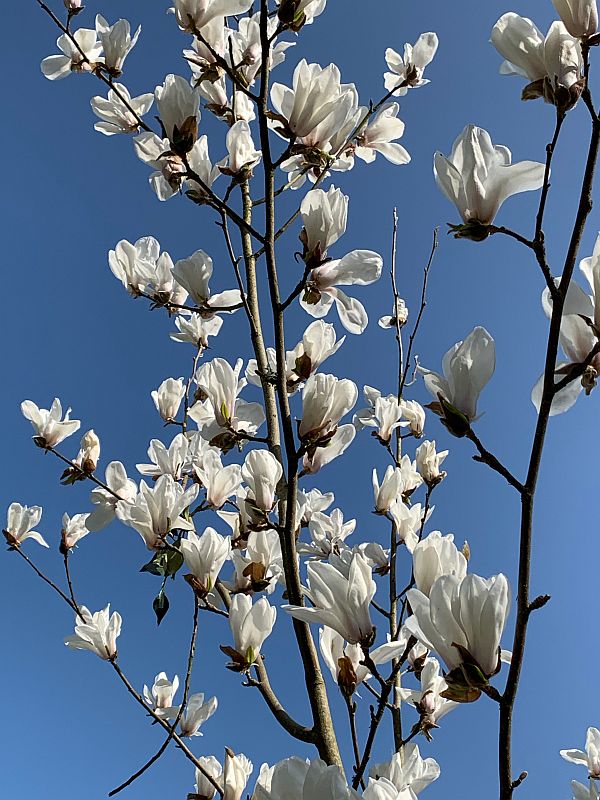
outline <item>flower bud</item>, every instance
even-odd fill
[[[84,7],[83,6],[82,0],[63,0],[65,8],[72,14],[70,15],[76,14],[82,11]]]
[[[74,462],[87,474],[91,474],[95,471],[100,455],[100,440],[92,428],[82,437],[79,452]]]

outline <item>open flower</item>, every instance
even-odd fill
[[[86,524],[89,514],[77,514],[71,517],[66,512],[62,517],[61,540],[60,550],[64,555],[71,549],[83,538],[90,532]]]
[[[374,630],[370,615],[370,604],[376,592],[376,585],[372,577],[372,570],[365,558],[360,553],[354,553],[347,578],[331,564],[315,561],[309,563],[307,569],[309,586],[307,594],[314,607],[306,607],[287,605],[282,608],[297,619],[307,622],[319,622],[335,630],[350,644],[370,645],[374,637]]]
[[[193,531],[189,531],[186,539],[182,539],[180,547],[186,566],[190,570],[193,580],[189,580],[196,594],[202,597],[206,597],[214,587],[218,575],[224,563],[231,557],[231,538],[221,536],[212,528],[208,527],[200,537]]]
[[[155,98],[160,119],[167,137],[175,154],[181,156],[190,152],[196,140],[198,124],[200,117],[198,92],[192,88],[187,80],[180,76],[169,74],[161,86],[156,87]]]
[[[164,671],[156,675],[151,689],[145,684],[143,690],[143,695],[146,702],[155,712],[159,716],[166,719],[175,719],[179,710],[179,706],[173,706],[173,700],[179,686],[179,679],[176,674],[171,682]]]
[[[96,30],[82,28],[75,31],[73,35],[74,43],[69,35],[64,34],[58,38],[57,45],[63,54],[50,56],[44,59],[41,64],[41,69],[44,76],[50,80],[56,80],[64,78],[73,72],[90,72],[95,68],[96,64],[102,61],[102,46],[97,37]]]
[[[263,768],[256,785],[252,800],[358,800],[358,794],[349,788],[340,768],[335,765],[329,766],[319,759],[307,761],[292,756],[280,762],[272,768]]]
[[[399,107],[399,103],[392,103],[383,107],[371,120],[362,133],[359,134],[354,152],[357,157],[368,163],[374,162],[378,152],[382,155],[391,163],[398,165],[407,164],[411,159],[410,155],[403,146],[394,141],[403,136],[405,125],[403,121],[397,118]]]
[[[356,402],[358,394],[357,386],[348,379],[339,379],[332,375],[317,373],[308,379],[302,392],[302,417],[299,427],[299,435],[305,444],[318,446],[325,445],[335,433],[338,424],[342,417],[352,409]]]
[[[198,250],[188,258],[177,261],[172,270],[175,281],[186,290],[197,305],[202,309],[204,314],[213,308],[215,313],[219,311],[234,311],[241,303],[241,296],[239,290],[229,290],[216,294],[212,294],[209,286],[209,282],[213,273],[213,262],[210,256],[202,250]]]
[[[236,594],[232,599],[229,615],[229,621],[234,640],[234,648],[221,646],[221,650],[232,658],[229,669],[240,672],[246,672],[250,667],[258,659],[262,645],[273,629],[275,622],[277,610],[263,597],[253,605],[251,596],[243,594]]]
[[[9,546],[12,547],[19,547],[22,542],[30,537],[44,547],[49,547],[41,535],[41,534],[32,529],[40,522],[42,515],[42,508],[38,506],[26,507],[16,502],[12,502],[8,509],[7,516],[7,524],[3,532]]]
[[[121,133],[138,133],[140,126],[139,119],[148,113],[154,102],[154,96],[151,92],[132,98],[128,90],[123,84],[115,83],[113,89],[109,89],[107,99],[100,96],[92,97],[91,106],[94,113],[101,121],[94,124],[95,130],[109,136]]]
[[[345,644],[343,637],[331,628],[326,627],[319,630],[319,643],[322,656],[335,681],[345,695],[350,696],[354,693],[356,689],[369,675],[368,669],[361,663],[364,659],[362,648],[357,644]]]
[[[454,425],[454,419],[448,416],[457,410],[470,423],[477,419],[477,402],[481,392],[492,376],[495,368],[495,347],[494,340],[484,327],[476,327],[465,340],[457,343],[445,354],[442,362],[443,376],[424,368],[420,368],[427,389],[442,405],[442,415],[446,421]],[[444,404],[451,406],[449,410]]]
[[[243,754],[236,754],[228,748],[226,748],[226,755],[223,772],[224,786],[224,792],[222,800],[241,800],[249,778],[253,768],[252,762]]]
[[[122,71],[125,59],[137,42],[141,31],[141,25],[132,37],[130,23],[124,19],[120,19],[111,27],[104,17],[99,14],[96,17],[96,30],[103,49],[105,67],[113,77],[118,77]]]
[[[345,233],[347,221],[348,203],[348,197],[332,185],[327,192],[321,189],[315,189],[310,191],[305,195],[300,208],[303,224],[303,228],[300,238],[304,246],[304,260],[308,263],[321,264],[325,257],[329,248]]]
[[[560,754],[566,761],[586,767],[590,778],[595,779],[600,779],[600,731],[594,727],[589,727],[587,731],[586,738],[585,751],[575,749],[569,750],[561,750]]]
[[[55,398],[49,410],[41,409],[30,400],[22,401],[21,406],[22,415],[30,421],[36,434],[33,438],[35,443],[42,448],[53,448],[80,428],[80,421],[68,418],[72,409],[68,408],[63,419],[62,405],[59,399]]]
[[[143,475],[156,478],[169,473],[176,481],[181,479],[184,469],[187,465],[189,445],[189,441],[183,433],[179,433],[174,438],[168,448],[159,440],[155,439],[151,440],[148,450],[148,455],[151,460],[152,464],[136,464],[137,469]]]
[[[591,778],[588,785],[584,785],[577,781],[572,781],[571,784],[573,795],[573,800],[600,800],[600,791],[596,782]]]
[[[104,660],[110,660],[116,657],[117,653],[116,641],[121,632],[122,618],[118,612],[110,613],[110,604],[104,609],[93,614],[84,606],[80,606],[76,617],[75,634],[65,638],[65,644],[73,650],[87,650],[97,655]]]
[[[184,31],[194,34],[196,30],[201,29],[217,17],[223,17],[246,13],[252,5],[252,0],[174,0],[174,11],[178,25]]]
[[[158,389],[151,392],[151,396],[160,415],[166,422],[171,422],[175,420],[186,392],[186,387],[183,378],[179,379],[169,378],[162,382]]]
[[[226,141],[227,150],[229,155],[225,167],[221,167],[221,171],[229,175],[241,177],[251,175],[253,167],[257,165],[262,157],[261,151],[255,149],[255,147],[248,122],[244,120],[240,120],[232,125],[227,134]]]
[[[196,794],[203,800],[211,800],[215,797],[216,790],[213,784],[209,781],[204,773],[197,768],[196,771],[196,781],[195,786]],[[198,758],[198,761],[201,765],[204,771],[210,775],[218,783],[222,775],[222,767],[219,761],[213,756],[203,756]]]
[[[125,504],[133,502],[137,495],[137,487],[135,482],[128,478],[125,468],[121,462],[113,461],[108,464],[105,473],[105,483],[108,489],[98,487],[91,491],[91,502],[96,506],[86,521],[87,528],[91,531],[98,531],[105,527],[115,518],[117,503],[121,502]]]
[[[417,469],[426,484],[430,487],[435,486],[443,480],[447,473],[439,469],[441,465],[447,456],[449,452],[448,450],[437,452],[435,441],[425,441],[415,450],[415,458]]]
[[[205,702],[203,693],[197,693],[190,696],[183,716],[180,722],[180,735],[183,737],[190,737],[203,735],[200,729],[201,725],[209,719],[216,711],[218,704],[217,698],[214,696]]]
[[[507,198],[518,193],[540,189],[544,180],[545,166],[538,162],[524,161],[513,164],[510,150],[502,145],[494,145],[488,132],[474,125],[467,125],[454,143],[450,156],[446,157],[439,152],[435,154],[434,173],[439,188],[456,207],[469,231],[456,230],[459,235],[466,233],[472,238],[485,238],[489,233],[484,229],[491,225],[500,207]]]
[[[401,469],[389,465],[386,470],[384,477],[380,486],[378,478],[377,469],[373,468],[372,479],[376,513],[385,515],[396,501],[402,496],[404,489],[403,478]]]
[[[401,96],[406,94],[409,88],[417,88],[425,85],[430,82],[422,77],[426,68],[432,62],[438,47],[439,41],[436,33],[428,32],[420,35],[414,45],[405,44],[403,57],[391,48],[387,49],[385,53],[386,62],[390,72],[384,74],[384,82],[386,90],[392,91],[394,96]]]
[[[389,762],[376,764],[371,767],[369,773],[372,778],[386,778],[391,781],[399,793],[408,788],[416,795],[440,777],[440,768],[436,761],[432,758],[423,759],[420,754],[418,745],[411,743],[402,746],[400,750],[394,754]]]
[[[454,538],[452,534],[444,536],[438,531],[433,531],[416,545],[413,551],[413,571],[416,587],[424,594],[429,596],[433,585],[437,579],[443,575],[454,575],[461,579],[467,575],[467,561],[464,555],[454,544]]]
[[[445,695],[448,689],[448,685],[442,674],[439,662],[434,658],[427,658],[420,672],[420,689],[410,689],[400,688],[399,693],[402,701],[413,705],[420,715],[420,727],[427,738],[431,738],[430,731],[438,727],[438,721],[459,704],[455,701],[448,699]]]
[[[242,482],[242,472],[239,464],[230,464],[224,467],[217,451],[213,450],[208,450],[201,459],[199,464],[195,465],[195,471],[198,478],[206,490],[206,501],[211,508],[217,509],[222,508],[228,498],[236,493]]]

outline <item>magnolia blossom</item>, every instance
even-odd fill
[[[309,762],[296,757],[291,757],[280,762],[270,769],[263,767],[252,796],[252,800],[358,800],[358,794],[349,788],[340,768],[334,765],[330,766],[318,759]]]
[[[229,46],[224,55],[230,66],[238,69],[249,86],[255,82],[260,73],[262,62],[262,50],[260,28],[260,13],[254,13],[253,15],[239,19],[237,29],[229,31]],[[277,42],[278,24],[277,18],[273,16],[267,20],[267,31],[270,43],[269,54],[269,66],[271,71],[285,60],[285,50],[295,45],[291,42]],[[241,92],[236,95],[236,116],[239,120],[238,106]],[[245,99],[249,99],[244,95]]]
[[[337,340],[334,326],[321,320],[317,320],[307,327],[300,341],[293,350],[286,353],[286,365],[288,393],[292,393],[322,365],[329,357],[337,352],[345,341],[345,336]]]
[[[443,575],[434,581],[428,597],[417,589],[410,589],[407,595],[413,614],[406,622],[407,629],[425,645],[439,654],[451,671],[457,668],[468,658],[477,665],[485,678],[495,675],[500,669],[500,642],[509,611],[509,589],[506,577],[502,574],[485,579],[473,574],[462,577],[455,575]]]
[[[131,503],[121,501],[117,503],[116,512],[120,520],[137,531],[144,540],[148,549],[155,549],[164,545],[165,537],[174,529],[193,530],[193,523],[181,516],[197,497],[199,488],[196,484],[186,490],[169,475],[161,475],[151,489],[144,481],[140,482],[139,493]]]
[[[401,458],[399,466],[402,476],[402,485],[403,489],[402,493],[404,498],[408,497],[424,482],[417,468],[416,462],[411,460],[408,455],[405,455]]]
[[[197,313],[190,313],[189,316],[180,315],[176,318],[175,324],[179,333],[171,333],[169,338],[173,341],[192,344],[202,353],[209,345],[208,338],[218,335],[223,323],[222,318],[216,315],[208,319]]]
[[[151,396],[158,411],[163,419],[167,422],[172,422],[176,418],[182,401],[186,393],[186,387],[183,378],[177,379],[169,378],[162,382],[158,389],[151,392]]]
[[[300,298],[300,304],[312,317],[321,318],[326,316],[334,302],[342,324],[350,333],[359,334],[364,331],[368,323],[368,317],[362,304],[354,298],[350,298],[337,287],[348,285],[366,286],[378,280],[381,275],[383,264],[382,258],[376,252],[365,250],[354,250],[339,260],[331,260],[313,269],[309,274],[304,291]]]
[[[416,545],[413,551],[413,572],[416,586],[424,595],[429,596],[434,582],[443,575],[454,575],[460,579],[465,578],[467,571],[467,559],[454,543],[454,538],[451,534],[444,536],[438,531],[433,531]]]
[[[423,515],[424,511],[420,503],[409,506],[402,501],[402,499],[398,499],[389,509],[389,513],[394,523],[396,531],[399,541],[405,545],[409,553],[413,552],[419,540],[419,536],[424,525]]]
[[[201,725],[209,719],[216,711],[218,704],[217,698],[213,696],[205,702],[203,693],[196,693],[189,697],[184,714],[181,719],[180,724],[180,735],[183,737],[190,737],[203,735],[200,729]]]
[[[389,762],[376,764],[371,767],[369,773],[372,778],[386,778],[391,781],[399,792],[409,787],[417,795],[440,777],[440,767],[433,758],[421,758],[418,745],[411,743],[402,746],[400,750],[394,754]]]
[[[510,150],[502,145],[494,145],[488,132],[473,125],[467,125],[454,143],[450,156],[446,157],[439,152],[435,154],[434,171],[437,184],[449,200],[455,204],[465,224],[473,228],[490,226],[503,202],[514,194],[539,189],[544,181],[545,166],[538,162],[524,161],[513,164]],[[474,230],[472,237],[484,238],[487,233]]]
[[[136,44],[141,31],[141,25],[132,37],[130,23],[123,18],[111,27],[104,17],[98,14],[95,23],[97,34],[102,46],[104,57],[104,65],[111,74],[117,77],[121,74],[126,57]]]
[[[376,592],[376,585],[372,577],[372,570],[364,557],[356,552],[352,557],[347,578],[331,564],[315,561],[310,562],[307,567],[309,588],[306,592],[314,607],[304,607],[288,605],[282,608],[296,618],[306,622],[319,622],[335,630],[350,644],[371,645],[374,635],[374,631],[370,616],[370,604]]]
[[[99,461],[101,446],[100,441],[93,428],[85,433],[81,440],[79,451],[73,462],[79,469],[87,474],[92,474],[95,470]]]
[[[234,641],[234,648],[220,648],[233,659],[230,667],[238,671],[245,671],[258,659],[262,645],[271,632],[274,626],[277,612],[276,608],[270,605],[267,599],[263,597],[253,605],[251,597],[244,594],[237,594],[233,596],[229,613],[229,621]]]
[[[34,441],[38,446],[45,448],[53,448],[75,432],[80,428],[80,421],[70,419],[71,408],[67,409],[63,419],[62,405],[59,399],[55,398],[49,410],[41,409],[30,400],[22,401],[21,406],[21,411],[24,417],[30,421],[35,432]]]
[[[121,462],[113,461],[108,464],[105,473],[105,483],[109,490],[99,487],[91,491],[91,502],[96,506],[89,516],[85,524],[90,531],[98,531],[105,527],[115,518],[117,503],[121,502],[125,504],[133,502],[137,495],[137,487],[135,482],[128,478],[125,468]]]
[[[95,68],[96,64],[102,61],[102,46],[97,37],[96,30],[80,28],[72,34],[75,43],[68,34],[61,35],[57,41],[57,45],[63,54],[50,56],[44,59],[41,64],[41,69],[44,76],[50,80],[55,80],[65,78],[72,72],[90,72]]]
[[[197,759],[201,765],[203,770],[196,768],[196,781],[195,786],[196,794],[203,800],[211,800],[215,797],[216,790],[213,784],[209,781],[204,773],[208,773],[217,784],[222,776],[222,767],[219,761],[213,756],[202,756]]]
[[[327,558],[333,553],[337,553],[347,537],[356,529],[356,519],[345,521],[343,513],[340,509],[335,509],[329,516],[321,511],[313,510],[308,521],[309,534],[312,540],[310,544],[298,542],[298,553],[320,558]]]
[[[84,606],[80,606],[76,617],[75,634],[65,638],[65,644],[73,650],[86,650],[94,653],[104,660],[113,660],[117,654],[116,641],[121,632],[122,618],[118,612],[110,613],[110,604],[104,609],[93,614]]]
[[[565,26],[570,34],[577,38],[589,37],[596,33],[598,26],[598,12],[596,0],[553,0],[553,3]]]
[[[384,74],[384,82],[386,90],[392,91],[394,96],[401,96],[406,94],[409,88],[417,88],[425,85],[430,82],[423,78],[424,70],[432,61],[438,48],[439,40],[435,33],[430,32],[421,34],[414,45],[405,44],[403,57],[391,48],[387,49],[385,53],[386,62],[390,72]]]
[[[193,577],[192,585],[196,593],[204,597],[212,590],[223,564],[230,558],[231,550],[231,538],[222,536],[209,526],[200,537],[193,531],[189,531],[187,538],[181,540],[180,549],[186,565]]]
[[[337,426],[342,417],[352,409],[356,402],[358,394],[357,386],[348,379],[339,379],[332,375],[317,373],[308,379],[302,392],[302,417],[299,427],[299,437],[306,442],[319,442],[334,434]]]
[[[587,731],[586,738],[585,751],[575,749],[569,750],[561,750],[560,754],[566,761],[586,767],[590,778],[595,779],[600,779],[600,731],[594,727],[589,727]]]
[[[227,747],[223,772],[224,786],[224,792],[222,800],[241,800],[249,778],[253,768],[252,762],[243,754],[235,754]]]
[[[326,665],[330,671],[334,680],[339,686],[342,692],[350,697],[356,689],[370,674],[367,668],[361,663],[364,659],[362,648],[357,644],[345,644],[343,637],[329,627],[319,629],[319,642],[321,653]]]
[[[155,98],[160,119],[165,133],[175,152],[179,154],[189,152],[196,139],[197,127],[200,117],[198,92],[190,86],[189,82],[180,76],[168,74],[163,84],[155,88]]]
[[[83,8],[83,0],[63,0],[63,4],[68,11],[75,13],[79,13]]]
[[[408,320],[409,311],[403,298],[395,298],[394,307],[394,311],[393,315],[388,315],[381,317],[378,321],[379,326],[384,329],[396,329],[397,324],[401,327],[405,325]]]
[[[405,401],[398,401],[397,395],[390,395],[383,397],[380,391],[370,386],[364,386],[363,391],[366,400],[369,406],[361,410],[354,415],[353,424],[359,431],[367,427],[372,427],[378,429],[372,433],[384,444],[389,444],[393,431],[399,427],[406,427],[410,422],[401,421],[405,410]]]
[[[402,417],[407,421],[410,432],[415,438],[421,438],[424,432],[425,416],[425,409],[416,401],[408,401],[403,399],[399,402],[402,410]]]
[[[591,290],[589,295],[573,280],[569,286],[561,320],[560,343],[568,361],[557,364],[554,377],[555,384],[568,376],[571,369],[586,360],[598,341],[595,331],[600,326],[600,234],[597,238],[592,256],[584,259],[580,263],[580,268]],[[573,406],[583,387],[588,395],[595,386],[597,377],[600,372],[600,355],[596,355],[583,375],[579,378],[571,381],[555,395],[552,403],[550,415],[562,413]],[[532,401],[539,413],[545,377],[542,375],[532,390]],[[547,317],[551,318],[553,305],[549,290],[545,290],[542,297],[542,306]],[[559,283],[558,277],[554,282]]]
[[[201,29],[217,17],[223,17],[246,13],[252,5],[252,0],[174,0],[174,10],[177,22],[181,29],[190,33],[195,33],[195,31]]]
[[[425,441],[415,450],[415,458],[417,469],[426,484],[431,487],[435,486],[446,476],[445,472],[440,470],[440,466],[448,455],[448,450],[437,452],[435,441]]]
[[[307,24],[312,24],[315,17],[319,16],[325,9],[327,0],[276,0],[277,5],[280,7],[279,14],[280,19],[288,24],[292,25],[292,30]],[[295,14],[293,20],[288,19],[291,13]]]
[[[388,465],[381,486],[379,483],[377,471],[374,467],[372,476],[375,504],[375,511],[379,514],[386,514],[394,503],[403,494],[403,487],[402,472],[399,468]]]
[[[321,443],[313,452],[312,448],[304,454],[302,465],[302,474],[315,474],[332,461],[343,454],[353,441],[356,434],[356,430],[353,424],[339,425],[332,437],[326,442]]]
[[[434,658],[427,658],[420,672],[420,688],[416,690],[400,688],[399,695],[403,702],[408,702],[416,708],[420,715],[420,726],[427,737],[431,729],[438,727],[439,720],[452,710],[457,707],[458,703],[443,696],[448,689],[448,684],[442,675],[439,662]]]
[[[400,108],[398,103],[392,103],[385,106],[372,118],[367,126],[357,137],[354,154],[369,164],[374,161],[378,152],[382,155],[391,163],[397,165],[408,164],[411,159],[410,155],[403,146],[394,141],[404,136],[405,123],[397,117]]]
[[[304,259],[309,263],[319,264],[323,261],[330,246],[334,244],[346,231],[348,206],[348,197],[332,185],[327,192],[321,189],[315,189],[310,191],[305,195],[300,208],[303,224],[303,229],[300,237],[305,249]]]
[[[222,311],[235,310],[234,306],[241,304],[241,296],[239,290],[229,290],[216,294],[212,294],[209,286],[209,282],[213,273],[213,261],[204,251],[198,250],[188,258],[177,261],[173,268],[173,276],[177,283],[184,287],[196,304],[200,307],[210,311],[211,307]]]
[[[588,785],[584,785],[576,781],[572,781],[571,784],[573,795],[573,800],[599,800],[600,796],[600,790],[594,780],[590,779]]]
[[[7,522],[6,527],[3,532],[10,547],[19,547],[22,542],[30,537],[44,547],[49,547],[41,535],[41,534],[32,529],[40,522],[42,515],[42,508],[38,506],[24,506],[14,501],[9,507],[7,513]]]
[[[531,20],[510,12],[501,17],[492,30],[491,40],[498,51],[506,59],[500,67],[501,74],[525,77],[530,82],[523,90],[523,100],[541,97],[565,111],[576,103],[583,87],[582,79],[584,66],[580,43],[569,32],[562,22],[553,22],[545,38]],[[570,0],[555,0],[555,6],[559,5],[566,11],[569,5],[574,5]],[[572,18],[571,24],[578,25]]]
[[[121,240],[116,246],[114,250],[109,251],[108,260],[111,271],[129,293],[135,297],[144,291],[147,284],[153,279],[153,263],[158,255],[158,242],[152,237],[142,237],[133,244],[125,240]]]
[[[271,452],[264,450],[252,450],[248,454],[242,467],[241,475],[249,489],[247,500],[263,512],[268,513],[272,510],[276,500],[275,491],[283,472],[282,466]]]
[[[433,397],[448,404],[471,422],[477,419],[477,403],[480,393],[492,376],[495,368],[495,341],[484,327],[476,327],[465,340],[457,343],[445,354],[442,362],[443,376],[427,369],[420,367],[426,387]]]
[[[148,464],[136,464],[138,471],[143,475],[156,478],[166,474],[170,475],[176,480],[180,480],[188,461],[189,441],[184,434],[180,433],[175,436],[168,448],[159,440],[155,439],[151,440],[148,450],[148,455],[152,463]]]
[[[227,134],[226,141],[227,150],[229,155],[225,167],[220,168],[226,174],[230,174],[234,176],[251,174],[252,168],[259,163],[262,157],[262,153],[255,148],[248,122],[244,120],[239,120],[230,128]]]
[[[109,89],[107,99],[100,96],[92,97],[91,106],[94,113],[101,121],[94,124],[95,130],[109,136],[121,133],[138,133],[140,126],[139,119],[148,113],[154,102],[154,96],[151,92],[132,98],[128,90],[123,84],[115,83],[113,88]]]
[[[238,550],[232,550],[232,559],[234,566],[234,574],[233,581],[226,584],[230,591],[250,594],[263,591],[270,595],[275,589],[277,582],[283,577],[283,564],[281,546],[278,533],[273,530],[260,530],[255,532],[249,537],[245,556]]]
[[[87,526],[87,520],[90,514],[77,514],[72,517],[65,513],[62,518],[61,541],[61,552],[66,553],[72,548],[84,537],[90,532]]]
[[[195,465],[195,471],[197,476],[206,490],[206,501],[213,509],[219,509],[224,505],[228,498],[235,494],[242,482],[242,471],[239,464],[230,464],[224,467],[219,454],[214,450],[208,450],[204,455],[199,464]]]
[[[172,681],[168,679],[165,672],[161,672],[156,675],[153,685],[150,689],[146,684],[143,688],[143,695],[146,702],[158,716],[167,719],[175,719],[180,708],[173,705],[173,700],[179,686],[179,679],[176,674]]]

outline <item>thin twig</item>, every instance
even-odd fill
[[[354,772],[358,772],[360,761],[360,750],[358,740],[356,725],[356,715],[357,707],[351,696],[349,696],[345,693],[343,693],[344,698],[348,714],[349,724],[354,757]],[[360,785],[363,790],[365,789],[365,782],[363,776],[360,779]]]
[[[471,427],[466,435],[466,437],[475,444],[479,453],[478,457],[473,455],[473,459],[485,464],[498,473],[512,486],[520,493],[522,494],[524,490],[523,484],[489,451],[485,448]]]

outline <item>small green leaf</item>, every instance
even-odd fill
[[[165,576],[174,577],[185,561],[181,552],[177,550],[168,550],[165,559]]]
[[[155,598],[153,602],[153,609],[157,619],[157,625],[160,625],[169,610],[169,601],[163,589],[162,589]]]

